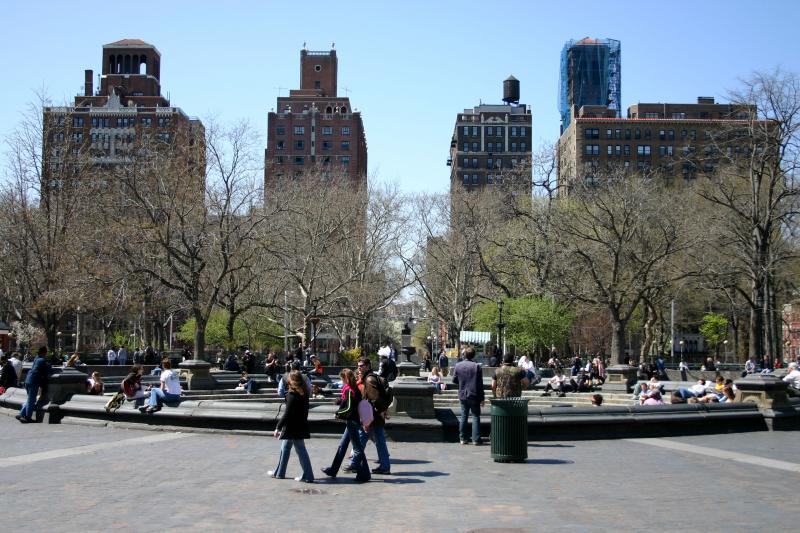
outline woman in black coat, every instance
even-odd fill
[[[274,436],[282,441],[278,465],[274,471],[269,471],[268,475],[274,478],[284,479],[292,447],[296,448],[298,457],[303,471],[303,475],[294,479],[298,481],[309,483],[314,483],[313,469],[303,440],[310,437],[308,422],[309,399],[304,376],[298,371],[291,371],[288,376],[288,391],[286,395],[286,403],[284,412],[275,429]]]

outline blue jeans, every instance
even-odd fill
[[[310,481],[314,480],[313,470],[308,453],[305,446],[304,439],[285,439],[281,441],[281,446],[278,464],[275,469],[274,474],[276,478],[285,478],[286,470],[293,445],[296,449],[301,466],[303,472],[302,479]]]
[[[461,400],[461,418],[459,428],[459,433],[461,441],[468,441],[467,429],[469,420],[470,411],[473,415],[472,426],[472,442],[476,443],[480,442],[480,403],[476,400]]]
[[[36,406],[39,389],[39,385],[30,385],[26,383],[24,386],[28,394],[27,400],[20,410],[19,415],[30,421],[35,413]]]
[[[355,420],[346,420],[347,427],[344,435],[341,441],[332,465],[332,469],[336,472],[343,459],[347,449],[347,440],[353,449],[353,456],[350,465],[358,470],[356,478],[360,480],[367,480],[371,478],[371,474],[363,447],[361,443],[359,432],[361,426],[359,421]]]
[[[379,462],[379,468],[383,470],[390,470],[390,458],[386,441],[384,426],[382,425],[375,425],[371,425],[368,433],[363,431],[363,427],[359,427],[359,437],[362,448],[365,449],[368,439],[372,438],[375,444]]]
[[[177,395],[164,392],[161,388],[153,388],[150,395],[148,405],[154,407],[160,407],[160,403],[180,403],[180,395]]]

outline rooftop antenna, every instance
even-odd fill
[[[304,40],[303,46],[303,50],[306,50],[307,49],[307,45],[305,44],[307,44]]]
[[[275,90],[278,90],[278,94],[279,98],[281,96],[281,92],[282,90],[286,90],[287,88],[282,87],[278,86],[280,87],[274,87]]]
[[[347,87],[344,87],[343,90],[345,91],[346,95],[346,97],[349,97],[349,93],[352,91]]]
[[[332,42],[331,47],[331,49],[335,49],[335,42]]]

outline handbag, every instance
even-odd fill
[[[362,399],[358,404],[358,408],[359,418],[362,426],[368,428],[374,420],[374,412],[372,404],[366,399]]]

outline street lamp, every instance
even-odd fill
[[[679,342],[680,347],[681,359],[681,360],[685,360],[684,357],[684,341],[682,338]]]
[[[727,349],[728,341],[726,338],[723,342],[724,348],[724,358],[726,365],[728,362],[728,351]]]
[[[502,359],[504,357],[503,334],[503,330],[506,324],[503,322],[502,315],[503,307],[504,303],[501,299],[497,301],[498,313],[498,321],[496,325],[498,333],[497,342],[499,351]]]
[[[58,356],[61,357],[62,345],[62,332],[58,330],[56,334],[57,336]]]

